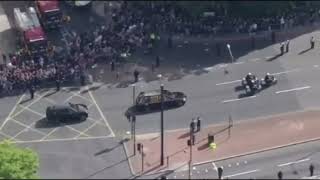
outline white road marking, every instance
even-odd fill
[[[260,171],[259,169],[255,169],[255,170],[248,171],[235,174],[226,176],[224,176],[224,178],[228,178],[242,175],[247,174],[248,174]]]
[[[112,136],[115,137],[115,135],[112,129],[111,128],[111,127],[105,117],[102,111],[98,105],[94,97],[91,92],[88,88],[88,87],[87,85],[88,92],[90,96],[93,101],[94,104],[96,105],[97,109],[99,112],[106,125],[109,129],[111,133]]]
[[[244,161],[244,164],[247,164],[247,161]]]
[[[320,178],[319,175],[313,175],[315,176],[309,176],[303,177],[300,179],[319,179]]]
[[[295,88],[286,90],[278,91],[275,93],[277,94],[286,92],[297,91],[305,89],[311,88],[311,86],[305,86],[303,87]]]
[[[97,120],[96,122],[92,123],[89,127],[82,131],[81,132],[80,134],[74,137],[74,139],[78,138],[79,137],[92,128],[99,123],[98,122]]]
[[[218,168],[217,167],[215,163],[213,161],[212,163],[213,167],[216,172]]]
[[[55,139],[39,140],[23,141],[16,141],[13,143],[31,143],[46,142],[64,141],[68,141],[81,140],[99,139],[106,139],[111,137],[105,136],[98,136],[96,137],[82,137],[77,139],[69,138],[59,139]]]
[[[241,82],[243,80],[233,80],[235,81],[231,81],[215,84],[218,85],[223,85],[230,84],[238,82]]]
[[[43,97],[52,92],[48,91],[47,92],[40,96],[38,96],[40,97],[36,99],[32,102],[26,106],[23,107],[25,108],[23,108],[18,112],[16,113],[12,116],[10,117],[13,118],[17,116],[23,112],[25,111],[25,109],[31,106],[42,99]],[[1,131],[1,127],[0,129]]]
[[[273,57],[272,56],[269,56],[265,57],[265,59],[269,59]]]
[[[175,179],[176,179],[176,176],[172,177]]]
[[[239,162],[237,162],[236,165],[239,166]]]
[[[208,171],[208,169],[205,169],[206,174]]]
[[[31,109],[28,107],[26,107],[22,105],[20,105],[23,109],[24,107],[26,111],[27,110],[42,117],[43,118],[47,116]]]
[[[278,167],[287,166],[293,164],[301,163],[302,162],[309,161],[310,159],[311,158],[308,158],[304,159],[297,161],[290,162],[282,164],[277,165]]]
[[[256,62],[255,61],[263,60],[260,58],[255,58],[248,61]]]
[[[58,127],[55,128],[42,138],[39,140],[42,141],[44,140],[48,137],[58,129]]]
[[[198,174],[200,174],[200,171],[197,171]]]
[[[319,66],[320,65],[315,65],[312,67],[318,68]]]
[[[236,64],[243,64],[245,62],[235,62],[237,63],[233,63]]]
[[[0,128],[0,132],[1,130],[7,122],[11,117],[13,112],[16,110],[17,106],[18,106],[25,95],[26,94],[23,94],[16,103],[12,109],[9,114],[6,118],[2,124]]]
[[[222,101],[222,103],[226,103],[231,102],[243,100],[250,99],[257,97],[255,94],[254,96],[253,96],[242,98],[233,99],[227,100]]]
[[[42,98],[49,102],[53,104],[58,104],[51,99],[46,97],[44,98]],[[38,97],[39,97],[41,96],[36,93],[34,94]]]
[[[228,167],[231,167],[233,165],[229,164],[228,163]]]
[[[191,169],[196,170],[196,167],[195,166]]]
[[[277,75],[289,73],[294,72],[300,71],[302,69],[296,68],[298,69],[294,69],[292,70],[286,71],[275,73],[271,73],[271,75]]]
[[[38,130],[30,127],[34,124],[35,124],[35,122],[29,125],[29,126],[22,123],[12,118],[11,117],[11,121],[12,121],[24,127],[26,127],[21,131],[24,131],[26,129],[32,129],[32,130],[37,132],[43,135],[47,135],[41,131]]]
[[[0,131],[0,134],[6,137],[6,138],[10,138],[9,139],[13,137],[6,134],[5,133]]]

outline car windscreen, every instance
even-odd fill
[[[44,17],[47,19],[58,19],[62,17],[62,14],[60,10],[56,10],[54,11],[45,12],[44,14]]]

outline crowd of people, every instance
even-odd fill
[[[118,63],[122,62],[139,48],[145,49],[145,52],[151,52],[156,43],[160,38],[161,33],[171,34],[200,35],[198,34],[212,35],[216,35],[220,33],[246,33],[286,28],[305,23],[306,21],[313,22],[320,16],[316,9],[300,12],[294,11],[277,16],[271,17],[252,18],[230,17],[222,11],[207,12],[200,16],[196,17],[191,16],[186,10],[170,3],[132,3],[124,1],[119,9],[112,9],[112,22],[109,24],[100,24],[92,29],[82,32],[67,33],[65,37],[65,42],[66,46],[65,51],[55,51],[48,61],[43,58],[25,60],[18,52],[12,55],[7,56],[3,53],[2,58],[4,62],[0,67],[0,94],[7,93],[12,93],[16,90],[23,91],[31,85],[37,87],[57,79],[64,80],[72,80],[76,79],[80,76],[89,68],[101,60],[107,63]]]

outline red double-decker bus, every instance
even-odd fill
[[[59,1],[57,0],[50,0],[46,1],[42,0],[37,0],[35,1],[37,13],[41,22],[44,27],[50,29],[57,28],[61,27],[62,23],[62,13],[59,6]]]

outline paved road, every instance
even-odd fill
[[[225,76],[222,66],[214,66],[206,73],[199,76],[195,75],[187,75],[180,80],[172,81],[163,81],[167,89],[174,91],[182,91],[186,93],[188,97],[188,102],[183,107],[165,112],[165,129],[187,128],[192,117],[199,116],[203,117],[203,121],[204,125],[225,121],[230,112],[234,120],[238,120],[274,114],[299,110],[308,107],[315,107],[320,105],[316,99],[319,81],[317,77],[320,73],[317,58],[317,49],[309,51],[304,54],[298,55],[301,51],[309,48],[308,40],[311,35],[309,34],[297,38],[291,41],[290,53],[271,61],[266,60],[276,56],[279,52],[278,45],[271,46],[264,49],[252,52],[238,59],[236,64],[230,65],[226,68],[231,72]],[[97,96],[105,98],[98,100],[102,107],[106,112],[112,128],[116,132],[123,132],[129,129],[129,124],[123,114],[128,107],[132,104],[132,88],[104,88],[99,89],[94,92]],[[240,98],[244,92],[239,90],[237,86],[241,85],[240,79],[249,72],[255,73],[260,78],[264,76],[266,72],[274,73],[279,80],[278,84],[262,91],[255,96],[250,98]],[[160,115],[159,113],[137,116],[137,133],[143,133],[158,132]],[[139,82],[137,92],[159,88],[159,81],[154,81],[149,83]],[[319,32],[312,33],[317,36]]]
[[[192,179],[199,179],[218,178],[217,167],[223,167],[223,177],[231,179],[248,179],[252,178],[259,179],[276,179],[278,171],[283,171],[283,179],[297,179],[309,177],[310,175],[309,167],[311,163],[314,165],[314,175],[320,175],[320,166],[319,162],[320,156],[320,146],[318,141],[312,142],[279,149],[261,153],[231,159],[194,166],[192,172]],[[187,166],[167,176],[171,179],[175,179],[188,178],[188,168]]]

